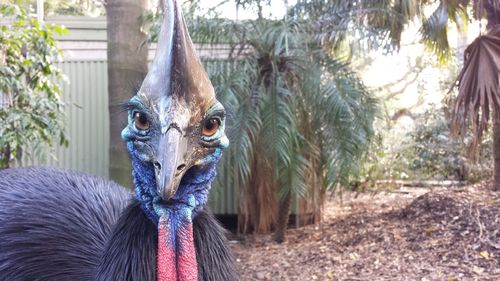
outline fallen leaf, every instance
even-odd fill
[[[490,256],[488,252],[486,251],[482,251],[480,252],[480,256],[481,256],[486,259],[488,259],[486,260],[490,259]]]
[[[427,227],[423,229],[425,231],[423,232],[430,233],[431,233],[435,230],[431,227]]]
[[[482,275],[484,271],[484,269],[480,267],[476,266],[474,266],[472,271],[478,275]]]

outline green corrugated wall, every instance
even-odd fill
[[[62,64],[62,69],[69,79],[69,84],[63,85],[63,92],[67,105],[68,121],[67,132],[70,143],[68,149],[62,148],[58,150],[59,165],[66,168],[74,169],[90,173],[104,177],[108,177],[108,171],[109,159],[108,155],[109,137],[109,120],[107,96],[107,63],[104,61],[70,61]]]
[[[26,159],[24,165],[46,165],[81,171],[108,178],[108,170],[109,160],[108,156],[109,136],[109,117],[107,105],[107,61],[69,61],[60,64],[60,67],[67,78],[68,82],[59,82],[63,99],[66,104],[66,133],[69,139],[69,147],[58,147],[45,159]]]

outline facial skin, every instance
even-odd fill
[[[224,131],[225,127],[225,109],[216,99],[200,118],[196,119],[191,118],[190,110],[186,108],[164,110],[164,112],[174,112],[178,114],[171,116],[167,114],[161,117],[155,109],[150,106],[151,102],[146,96],[139,94],[131,99],[128,105],[128,126],[122,131],[122,137],[127,143],[136,161],[141,161],[144,166],[154,169],[157,195],[165,202],[174,199],[180,199],[183,192],[181,182],[193,182],[200,181],[204,170],[217,162],[220,157],[222,149],[226,148],[229,143]],[[184,111],[181,116],[178,111]],[[191,120],[189,123],[182,120]],[[183,178],[188,173],[189,177]]]

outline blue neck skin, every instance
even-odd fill
[[[174,224],[178,225],[187,219],[191,221],[207,202],[209,190],[216,175],[216,164],[220,158],[221,154],[221,150],[217,149],[215,153],[207,157],[202,165],[189,169],[183,177],[174,197],[167,202],[163,202],[157,191],[155,174],[153,165],[148,161],[141,160],[141,155],[136,149],[133,142],[128,142],[127,146],[131,156],[132,164],[132,172],[134,180],[136,198],[140,203],[143,210],[151,221],[158,225],[160,216],[165,215],[174,220]]]

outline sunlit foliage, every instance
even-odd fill
[[[53,78],[62,78],[61,70],[56,65],[60,57],[54,37],[54,33],[64,34],[64,28],[40,25],[35,19],[27,17],[26,12],[17,5],[0,5],[0,16],[13,19],[9,24],[1,26],[0,41],[0,121],[0,168],[8,167],[14,159],[21,159],[22,155],[34,157],[43,156],[44,144],[52,146],[56,143],[67,145],[67,140],[64,133],[64,105],[61,99],[59,86],[55,83]]]

